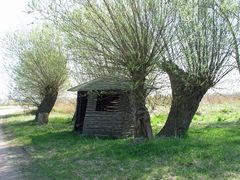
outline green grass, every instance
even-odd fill
[[[50,123],[46,126],[40,126],[33,122],[33,116],[26,115],[9,117],[5,120],[4,128],[6,132],[12,134],[12,143],[23,148],[29,156],[29,164],[22,167],[27,179],[87,179],[174,179],[240,179],[240,114],[239,107],[225,106],[216,106],[211,108],[210,107],[200,108],[194,119],[188,135],[183,138],[155,138],[150,141],[143,142],[139,144],[133,143],[131,139],[104,139],[84,137],[72,132],[71,115],[53,113],[50,118]],[[162,126],[166,117],[166,113],[153,118],[152,121],[154,132],[157,133]]]

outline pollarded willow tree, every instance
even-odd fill
[[[91,66],[111,70],[112,73],[127,76],[132,82],[132,92],[133,96],[132,101],[133,112],[135,121],[135,137],[143,137],[152,138],[152,131],[149,112],[145,105],[148,91],[152,88],[146,85],[147,79],[149,75],[157,69],[156,65],[165,49],[165,43],[162,37],[169,38],[171,34],[169,26],[172,20],[169,15],[171,12],[168,0],[114,0],[87,0],[83,4],[79,1],[75,1],[71,4],[60,1],[50,2],[46,7],[46,2],[33,3],[32,8],[49,18],[49,14],[61,29],[66,32],[70,41],[70,48],[74,55],[80,56],[80,64],[86,61]]]
[[[66,70],[67,60],[63,48],[63,42],[56,31],[51,29],[46,25],[41,28],[34,28],[30,31],[26,32],[17,32],[7,37],[4,42],[6,51],[14,61],[10,63],[11,75],[14,81],[15,87],[13,91],[15,98],[19,101],[29,103],[37,107],[36,116],[36,120],[39,113],[50,113],[55,103],[60,89],[66,81],[67,77],[67,68]]]
[[[240,1],[238,0],[225,0],[220,3],[217,3],[217,6],[219,10],[220,15],[222,16],[228,25],[228,29],[232,36],[234,45],[234,57],[236,61],[238,70],[239,70],[240,73]]]
[[[233,50],[233,43],[231,35],[228,29],[228,25],[221,15],[219,13],[216,2],[215,0],[192,0],[190,1],[173,1],[178,15],[175,29],[176,35],[169,44],[161,68],[169,75],[172,89],[172,104],[166,123],[159,133],[162,136],[177,136],[184,135],[188,130],[193,117],[198,107],[201,100],[207,91],[217,83],[228,73],[232,70],[231,61],[230,57],[232,56]]]

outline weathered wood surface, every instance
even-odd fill
[[[121,94],[119,97],[119,101],[116,105],[117,107],[117,111],[96,111],[97,98],[97,94],[92,94],[88,96],[88,101],[86,113],[84,123],[83,129],[83,133],[84,135],[105,136],[118,137],[125,136],[129,136],[133,135],[133,119],[131,115],[131,110],[128,95],[126,94]]]

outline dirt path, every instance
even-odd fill
[[[6,140],[4,133],[1,126],[2,126],[3,119],[1,119],[2,118],[9,115],[22,112],[24,110],[23,109],[19,107],[15,107],[11,106],[13,107],[2,107],[0,108],[0,180],[19,180],[23,179],[23,177],[19,169],[19,165],[18,165],[21,158],[22,152],[19,148],[12,145]]]

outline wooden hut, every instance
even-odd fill
[[[77,102],[75,124],[74,129],[80,132],[85,135],[101,136],[118,137],[130,136],[133,135],[133,131],[134,125],[132,116],[131,112],[130,101],[130,95],[129,91],[130,87],[128,81],[121,78],[98,78],[70,89],[69,91],[73,91],[77,92]]]

